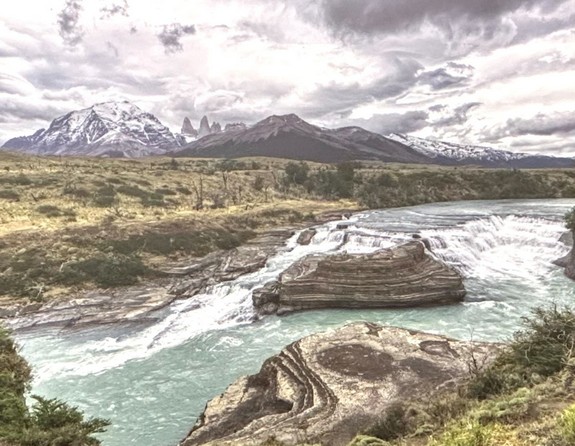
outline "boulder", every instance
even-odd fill
[[[301,232],[296,242],[300,245],[309,245],[314,236],[316,235],[317,231],[316,229],[310,228],[312,229],[307,229]]]
[[[280,353],[266,360],[257,374],[241,378],[228,387],[224,393],[210,401],[187,438],[181,442],[180,446],[252,446],[259,445],[272,437],[288,446],[304,443],[319,443],[332,446],[346,445],[357,433],[373,425],[391,408],[398,403],[430,398],[434,393],[454,388],[459,381],[469,376],[468,365],[472,357],[488,365],[498,350],[497,345],[463,342],[436,335],[393,327],[385,327],[361,321],[338,329],[306,337],[288,346]]]
[[[280,275],[279,280],[253,292],[253,305],[260,314],[282,314],[298,310],[336,308],[379,308],[408,307],[454,303],[462,301],[465,295],[462,277],[453,269],[429,255],[421,241],[413,241],[400,246],[363,255],[348,254],[326,255],[311,255],[295,263]]]

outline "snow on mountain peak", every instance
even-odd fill
[[[36,134],[32,137],[16,138],[7,142],[4,147],[12,147],[22,151],[40,154],[75,155],[88,155],[97,156],[112,153],[116,156],[130,156],[159,155],[176,149],[184,143],[182,138],[176,136],[153,115],[143,111],[135,105],[127,101],[113,101],[96,104],[86,109],[74,111],[55,119],[47,130]]]

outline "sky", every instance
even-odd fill
[[[197,127],[203,114],[223,124],[237,122],[252,124],[272,114],[294,113],[314,124],[327,127],[357,125],[382,134],[394,132],[454,142],[489,146],[515,151],[575,156],[575,0],[162,0],[5,0],[0,16],[0,144],[13,137],[31,134],[65,113],[105,101],[127,100],[154,114],[176,132],[187,115]]]

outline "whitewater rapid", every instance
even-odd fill
[[[573,286],[551,262],[570,249],[557,240],[565,231],[562,215],[575,204],[574,200],[453,203],[360,213],[349,219],[318,226],[316,234],[308,246],[297,245],[298,232],[261,270],[209,288],[205,293],[187,300],[177,301],[162,312],[159,321],[143,328],[118,326],[67,333],[49,330],[18,335],[24,354],[32,363],[35,373],[35,390],[49,396],[65,397],[95,415],[112,418],[115,427],[104,437],[108,446],[131,444],[174,444],[193,423],[193,418],[209,398],[218,393],[237,376],[255,371],[265,357],[304,335],[355,320],[368,320],[430,331],[465,338],[500,340],[510,335],[531,307],[543,304],[575,302]],[[336,310],[301,313],[281,318],[269,317],[257,322],[250,302],[253,290],[276,278],[294,262],[312,253],[368,253],[412,240],[415,233],[430,241],[433,255],[460,271],[464,277],[468,296],[462,305],[420,309],[361,311]],[[150,410],[160,411],[160,415],[150,414]]]

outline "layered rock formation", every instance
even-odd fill
[[[460,301],[466,296],[461,276],[454,270],[430,256],[421,241],[413,241],[401,246],[364,255],[339,254],[335,255],[315,255],[309,256],[295,263],[280,276],[279,281],[274,282],[255,292],[253,296],[254,306],[260,314],[282,313],[310,309],[339,308],[384,308],[447,304]]]
[[[244,446],[259,445],[272,436],[288,445],[303,443],[319,443],[332,446],[346,445],[356,433],[374,424],[396,403],[429,397],[443,389],[450,388],[468,374],[468,362],[472,354],[478,360],[488,363],[497,350],[494,345],[462,342],[439,336],[392,327],[385,327],[363,322],[349,325],[339,329],[306,337],[288,346],[279,354],[265,361],[259,373],[238,379],[221,395],[210,401],[194,427],[181,446],[211,445],[225,446],[238,445]]]
[[[67,296],[44,303],[18,304],[0,306],[0,321],[13,329],[25,329],[43,326],[55,326],[67,328],[117,323],[151,323],[157,321],[159,311],[177,299],[190,298],[205,291],[207,287],[223,282],[233,280],[244,274],[258,270],[264,266],[268,258],[274,255],[284,248],[286,240],[293,235],[294,230],[278,228],[267,232],[239,247],[228,251],[218,251],[201,258],[165,267],[164,272],[171,277],[143,285],[116,289],[87,291],[73,297]]]

